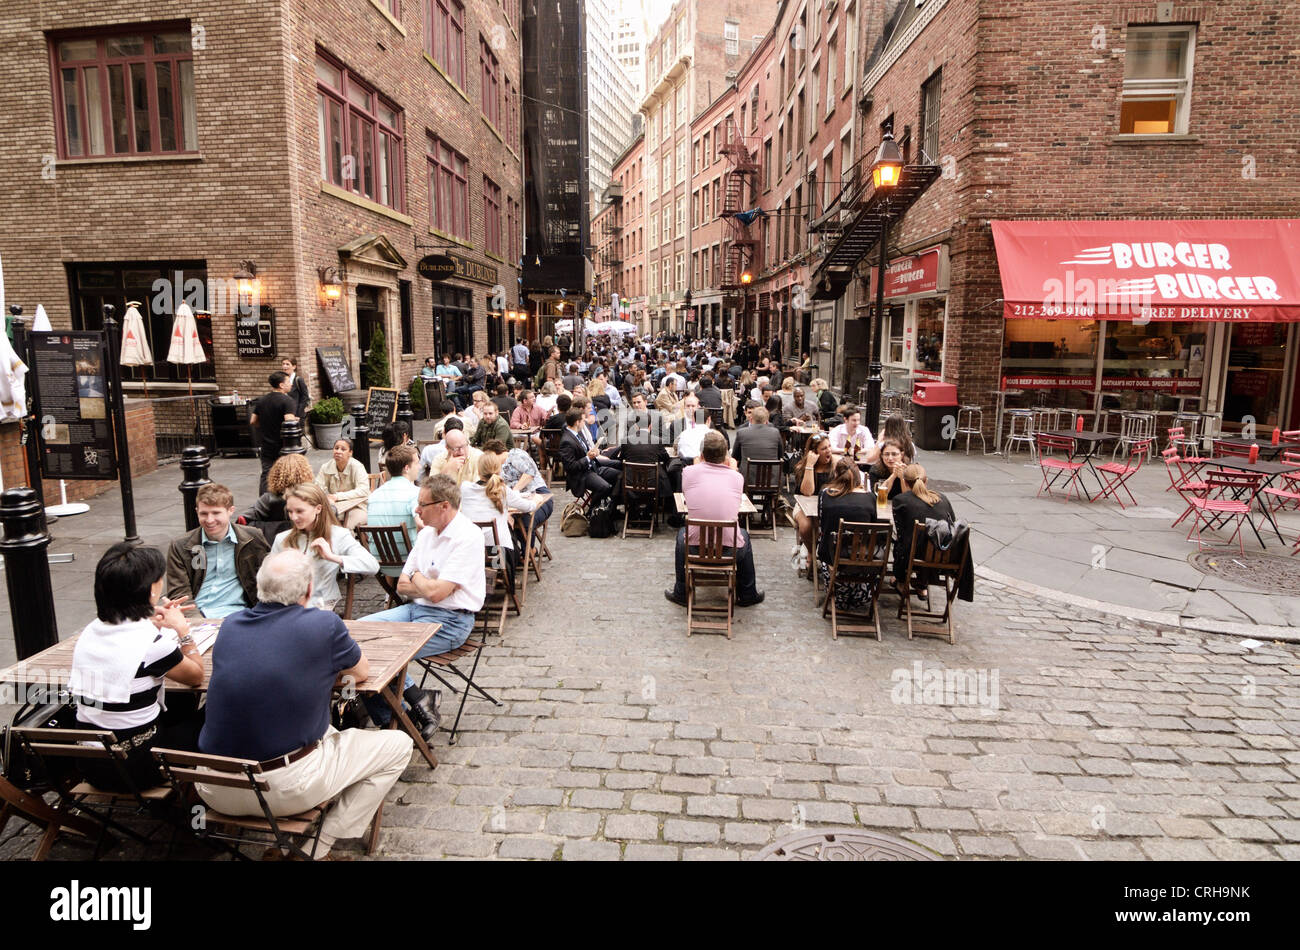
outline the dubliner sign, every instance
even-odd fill
[[[1136,321],[1241,321],[1274,322],[1300,321],[1300,219],[1253,220],[1008,221],[991,221],[1001,276],[1005,318],[1072,319],[1110,319]]]

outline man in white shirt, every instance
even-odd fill
[[[661,381],[661,386],[671,386],[674,392],[679,392],[685,390],[686,384],[686,379],[677,372],[676,366],[672,361],[665,364],[665,373]]]
[[[861,418],[860,411],[855,407],[847,407],[843,414],[844,422],[831,430],[830,439],[833,454],[841,456],[847,455],[858,461],[873,463],[879,458],[879,450],[869,429],[859,424]]]
[[[711,429],[711,419],[707,413],[700,412],[699,398],[693,393],[687,395],[682,401],[683,419],[673,424],[678,433],[674,442],[677,455],[668,465],[667,474],[675,492],[681,490],[682,473],[685,467],[693,464],[699,455],[703,439]]]

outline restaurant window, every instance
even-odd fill
[[[467,354],[472,352],[473,346],[472,321],[473,314],[472,297],[469,291],[453,287],[432,285],[432,312],[435,335],[435,356],[440,360],[443,355]]]
[[[428,182],[431,212],[431,227],[442,233],[469,242],[469,194],[467,172],[467,159],[433,136],[427,136],[427,150]]]
[[[102,330],[104,304],[112,304],[120,321],[128,301],[138,302],[153,360],[153,365],[143,367],[121,366],[124,382],[186,382],[186,367],[167,362],[176,306],[183,301],[194,310],[199,337],[208,361],[190,367],[192,381],[213,382],[215,378],[211,317],[197,312],[217,308],[220,304],[209,300],[206,263],[201,261],[153,262],[136,263],[80,263],[67,265],[73,328],[79,330]],[[217,317],[233,324],[234,314],[228,310]]]
[[[399,280],[399,296],[401,331],[402,354],[411,354],[415,353],[414,338],[414,326],[412,308],[411,281],[405,280]]]
[[[488,353],[493,354],[501,352],[505,347],[503,346],[504,330],[503,326],[504,320],[504,314],[492,310],[492,295],[488,294],[486,298],[487,318],[487,342]],[[495,366],[489,368],[489,372],[495,372]]]
[[[886,349],[886,362],[893,364],[901,365],[905,363],[906,356],[905,345],[905,305],[899,304],[892,306],[888,306],[887,342]]]
[[[404,208],[402,157],[402,112],[340,65],[319,54],[316,61],[318,101],[318,130],[321,150],[320,169],[323,180],[398,211]]]
[[[189,25],[179,28],[95,36],[85,35],[49,41],[54,65],[54,97],[60,158],[197,152],[193,59]]]
[[[466,87],[464,63],[464,7],[456,0],[425,0],[425,28],[424,35],[425,51],[455,84]]]
[[[929,298],[916,301],[916,350],[915,367],[920,370],[942,376],[942,365],[944,349],[946,302],[943,298]]]
[[[922,163],[934,165],[939,164],[940,135],[939,130],[941,82],[941,71],[936,71],[921,87],[921,146],[923,153]]]
[[[1178,410],[1177,394],[1199,396],[1202,388],[1201,379],[1206,336],[1206,324],[1199,322],[1156,321],[1146,324],[1111,320],[1104,324],[1101,389],[1104,408]],[[1112,380],[1123,380],[1123,385],[1107,385]]]
[[[1091,404],[1082,394],[1094,391],[1098,345],[1101,324],[1097,321],[1066,320],[1013,319],[1004,321],[1002,373],[1009,378],[1008,389],[1053,389],[1061,391],[1055,401],[1062,405],[1081,408]],[[1033,377],[1043,381],[1040,386],[1014,380]]]
[[[1252,421],[1261,426],[1277,426],[1285,390],[1288,353],[1294,354],[1294,349],[1287,346],[1291,325],[1284,323],[1251,323],[1232,324],[1228,361],[1228,370],[1224,404],[1224,426],[1234,428]],[[1292,354],[1291,365],[1296,363]],[[1193,350],[1192,355],[1202,355]]]
[[[1122,134],[1187,134],[1195,33],[1195,26],[1160,27],[1130,26],[1125,47],[1125,70],[1120,120]]]

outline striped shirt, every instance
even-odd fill
[[[122,703],[101,703],[77,696],[77,720],[81,723],[112,731],[134,728],[152,723],[161,712],[160,698],[166,673],[182,662],[183,656],[173,631],[159,631],[149,619],[129,622],[154,635],[130,684],[130,699]],[[79,672],[89,681],[94,682],[95,670],[82,667]],[[73,667],[79,668],[78,656],[74,650]]]

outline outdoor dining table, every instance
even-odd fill
[[[793,497],[797,507],[812,524],[814,542],[819,538],[819,496],[812,496],[797,494]],[[893,532],[892,504],[888,503],[882,506],[877,502],[876,509],[876,521],[891,524],[891,535]],[[816,579],[815,567],[816,559],[814,549],[813,556],[809,560],[808,577],[811,581]]]
[[[1093,460],[1100,446],[1107,442],[1114,441],[1120,437],[1117,433],[1091,430],[1076,431],[1072,429],[1066,430],[1045,430],[1040,434],[1073,440],[1074,448],[1068,461],[1083,462],[1096,479],[1099,490],[1097,495],[1087,494],[1091,503],[1101,496],[1105,489],[1103,480],[1093,465]],[[1085,494],[1089,490],[1084,486]]]
[[[757,509],[750,498],[742,493],[739,514],[744,515],[753,515],[758,513]],[[675,502],[676,510],[679,514],[689,515],[684,492],[676,492],[673,497]]]
[[[1257,445],[1259,450],[1259,457],[1267,461],[1273,461],[1280,457],[1283,452],[1300,452],[1300,441],[1281,441],[1275,444],[1268,440],[1250,440],[1242,438],[1215,438],[1214,442],[1232,446],[1247,450]],[[1219,460],[1215,459],[1213,463],[1217,464]]]
[[[412,738],[416,748],[433,769],[438,763],[436,756],[403,709],[398,690],[394,691],[418,651],[441,628],[439,623],[404,623],[358,620],[344,620],[348,632],[361,647],[370,665],[368,679],[353,685],[360,696],[380,696],[395,713],[389,727],[398,722]],[[70,678],[78,635],[63,640],[51,647],[0,671],[0,683],[12,683],[22,687],[65,687]],[[201,687],[190,687],[168,680],[165,687],[170,691],[205,691],[212,675],[212,645],[219,636],[221,619],[201,618],[191,624],[191,633],[203,652],[204,679]]]
[[[1261,496],[1264,490],[1281,474],[1296,472],[1296,466],[1281,462],[1261,460],[1252,463],[1247,459],[1227,457],[1209,460],[1201,471],[1217,468],[1226,470],[1261,474],[1265,476],[1252,491],[1248,504],[1253,505],[1258,501],[1258,506],[1276,533],[1279,540],[1285,543],[1270,507]],[[1256,527],[1253,519],[1249,519],[1256,536],[1262,547],[1266,546]]]

